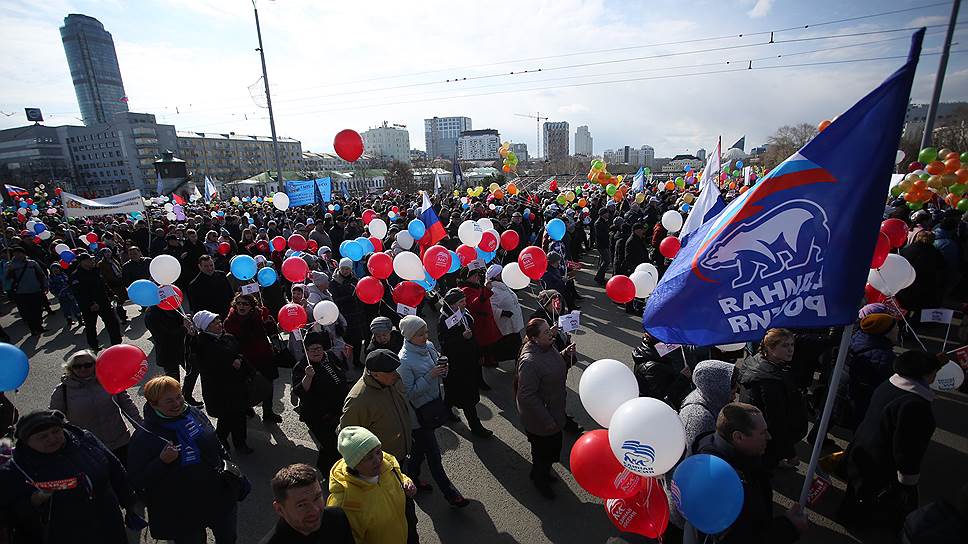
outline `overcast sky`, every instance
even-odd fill
[[[570,123],[572,138],[577,125],[589,125],[596,153],[624,145],[653,145],[657,157],[712,148],[721,134],[725,146],[746,134],[748,148],[762,143],[780,124],[815,123],[841,113],[903,63],[902,59],[815,64],[906,55],[910,33],[880,31],[946,23],[950,5],[927,0],[697,0],[564,0],[497,2],[454,0],[280,0],[258,2],[278,133],[301,140],[304,150],[331,151],[333,135],[344,127],[362,131],[383,121],[408,125],[411,147],[424,149],[423,118],[460,115],[472,117],[474,129],[498,128],[503,139],[535,146],[536,121],[514,114],[535,114]],[[252,7],[250,0],[0,0],[0,113],[0,129],[24,125],[23,107],[41,106],[50,125],[80,124],[80,117],[58,29],[69,12],[97,17],[113,35],[131,111],[152,113],[181,130],[269,135]],[[929,101],[944,31],[944,27],[929,28],[912,98],[915,103]],[[949,64],[942,100],[968,99],[968,54],[955,53]],[[968,50],[968,36],[959,25],[952,51]],[[911,8],[916,10],[819,26],[815,24]],[[803,41],[808,38],[858,33],[867,35]],[[801,27],[775,33],[772,45],[768,31]]]

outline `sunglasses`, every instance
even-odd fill
[[[81,364],[76,364],[72,365],[73,370],[74,369],[89,369],[94,367],[96,363],[79,363]]]

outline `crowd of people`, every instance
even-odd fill
[[[658,248],[667,233],[659,217],[683,204],[677,190],[616,198],[593,188],[580,205],[557,201],[555,192],[534,190],[485,199],[437,195],[433,207],[448,235],[438,244],[457,251],[462,221],[488,219],[497,232],[515,231],[519,245],[468,261],[421,294],[415,314],[400,310],[393,289],[404,281],[392,274],[378,304],[363,303],[356,285],[370,273],[366,260],[341,254],[342,242],[372,235],[362,220],[367,209],[391,226],[378,241],[390,256],[427,249],[399,234],[420,214],[420,197],[396,192],[281,210],[254,198],[186,204],[184,221],[169,220],[160,207],[148,207],[148,218],[114,215],[67,221],[44,217],[52,236],[42,240],[24,230],[22,214],[4,213],[2,287],[33,336],[48,334],[55,302],[68,330],[83,327],[87,346],[68,357],[61,382],[51,394],[49,408],[18,416],[5,396],[1,423],[17,442],[0,467],[0,522],[9,542],[126,542],[126,531],[147,528],[153,538],[182,543],[204,542],[208,528],[218,543],[236,542],[238,505],[254,486],[233,461],[239,455],[259,455],[247,440],[247,420],[258,415],[269,426],[283,421],[273,408],[273,381],[291,375],[291,401],[318,450],[315,467],[297,463],[280,469],[270,483],[278,522],[263,542],[417,543],[415,495],[438,488],[453,509],[471,503],[446,474],[435,429],[464,419],[476,441],[494,437],[476,412],[483,391],[491,390],[483,369],[513,360],[515,404],[531,450],[530,480],[543,497],[555,499],[553,464],[561,462],[564,434],[584,432],[566,408],[568,370],[578,361],[576,343],[558,322],[591,294],[576,284],[578,264],[588,251],[597,252],[596,283],[651,262],[662,272],[669,263]],[[892,202],[884,215],[906,220],[913,228],[910,243],[900,251],[917,270],[917,280],[891,303],[868,304],[860,312],[848,359],[849,375],[839,392],[835,424],[854,433],[849,449],[835,456],[848,490],[839,514],[844,524],[887,524],[906,533],[909,542],[949,542],[922,538],[945,523],[955,532],[968,524],[966,494],[918,509],[917,480],[934,427],[930,384],[944,358],[913,349],[896,356],[899,334],[912,334],[918,309],[938,306],[947,295],[963,296],[968,257],[968,225],[961,213],[931,206],[912,215],[903,203]],[[772,472],[800,467],[797,445],[827,438],[808,435],[809,423],[818,421],[839,331],[770,329],[761,342],[727,351],[714,347],[681,346],[671,351],[650,335],[615,358],[631,360],[641,395],[660,399],[679,411],[686,434],[686,454],[709,453],[725,459],[741,476],[746,497],[741,515],[718,542],[793,542],[809,527],[799,508],[773,516]],[[128,322],[143,318],[154,348],[154,363],[165,372],[143,383],[144,409],[139,411],[127,393],[108,394],[93,375],[100,350],[124,342]],[[182,272],[174,284],[185,297],[173,307],[131,305],[126,290],[134,281],[150,279],[150,261],[161,254],[177,258]],[[535,293],[536,309],[528,315],[517,294],[503,280],[501,270],[532,244],[546,251],[548,264]],[[325,325],[313,320],[295,333],[282,331],[277,316],[286,304],[300,305],[309,317],[327,300],[339,309],[338,319]],[[231,259],[239,254],[253,257],[259,267],[276,270],[277,280],[254,290],[230,272]],[[289,281],[281,271],[285,258],[302,258],[310,270],[303,281]],[[691,529],[674,509],[665,542],[675,542]],[[272,239],[299,234],[309,243],[305,252],[276,247]],[[544,228],[553,218],[565,221],[566,233],[558,240]],[[642,300],[625,303],[624,311],[641,315]],[[70,263],[54,249],[61,243],[70,247]],[[433,483],[421,477],[425,460]]]

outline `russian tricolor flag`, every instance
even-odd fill
[[[426,228],[426,233],[419,241],[422,246],[430,246],[435,244],[447,236],[446,231],[443,226],[433,208],[430,200],[426,192],[424,192],[422,206],[420,209],[419,219],[423,222]]]

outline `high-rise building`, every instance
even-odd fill
[[[519,162],[527,162],[529,158],[528,148],[526,143],[512,143],[510,150],[515,153],[516,157],[518,158]]]
[[[111,122],[116,113],[128,111],[127,97],[123,85],[113,39],[98,20],[88,16],[79,14],[70,14],[65,19],[60,31],[78,102],[85,126]]]
[[[593,139],[587,126],[579,126],[575,134],[574,154],[577,156],[591,157],[593,154]]]
[[[705,161],[706,160],[707,152],[705,149],[701,148],[699,149],[698,149],[696,153],[696,157],[701,161]]]
[[[567,157],[569,154],[569,145],[570,135],[568,122],[545,122],[543,125],[543,141],[545,152],[545,158],[552,160]]]
[[[404,125],[390,125],[384,121],[382,125],[363,132],[362,137],[366,151],[371,157],[388,159],[410,164],[410,144],[409,133]]]
[[[451,160],[455,158],[457,150],[457,141],[461,133],[472,129],[471,119],[467,117],[436,117],[429,119],[425,119],[425,140],[428,158],[432,159],[442,157]]]
[[[9,183],[31,190],[35,183],[59,186],[69,192],[74,192],[73,179],[73,169],[67,144],[67,126],[53,127],[36,124],[26,126],[0,130],[0,147],[3,151],[0,155],[0,177],[5,183]]]
[[[655,152],[652,147],[647,145],[643,145],[640,149],[641,162],[641,166],[647,167],[653,170],[658,170],[656,163],[655,158]]]
[[[470,130],[462,132],[458,139],[458,158],[461,160],[496,160],[499,156],[499,149],[501,145],[499,132],[494,129],[485,129],[481,130]]]

